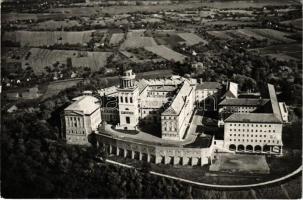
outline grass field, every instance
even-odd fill
[[[210,168],[210,171],[223,172],[234,172],[255,173],[269,173],[269,168],[265,158],[265,156],[255,155],[251,155],[248,157],[247,155],[241,154],[234,155],[232,154],[219,154],[218,153],[217,158]]]
[[[27,64],[32,67],[35,74],[40,74],[45,71],[45,67],[48,66],[51,68],[53,67],[51,66],[57,62],[64,64],[66,64],[68,58],[72,58],[72,63],[73,67],[89,67],[92,71],[96,71],[101,68],[105,66],[107,62],[107,57],[112,54],[108,52],[88,52],[84,51],[62,50],[52,50],[37,48],[33,48],[29,50],[31,53],[28,59],[22,58],[22,67],[25,68],[27,67]]]
[[[156,46],[157,44],[154,39],[155,38],[149,37],[144,36],[144,31],[146,30],[139,30],[137,31],[132,31],[127,33],[126,40],[121,44],[120,49],[134,48],[147,47]]]
[[[3,36],[3,41],[19,42],[21,46],[21,47],[26,46],[37,47],[46,46],[50,46],[56,44],[78,44],[83,45],[91,40],[91,36],[93,31],[70,32],[65,32],[53,31],[55,32],[47,31],[43,31],[45,32],[39,31],[35,32],[31,31],[16,31],[14,32],[5,32]]]
[[[163,45],[158,45],[160,46],[145,47],[145,50],[149,51],[167,60],[172,61],[178,62],[183,62],[185,60],[186,56],[183,55],[175,51],[174,51]]]
[[[50,82],[47,87],[46,91],[42,97],[42,99],[45,99],[53,96],[58,94],[61,91],[68,88],[72,87],[76,85],[84,79],[78,78],[76,79],[70,79],[59,81]]]

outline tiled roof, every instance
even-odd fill
[[[225,122],[232,122],[249,123],[278,123],[282,122],[273,114],[263,113],[235,113],[231,115],[226,119],[225,118]]]
[[[186,101],[187,96],[188,97],[192,90],[192,88],[187,80],[185,80],[181,88],[176,96],[169,107],[161,114],[166,115],[178,115],[182,109],[183,106]]]
[[[73,103],[63,110],[68,111],[83,111],[84,114],[90,114],[96,110],[96,109],[100,107],[99,102],[98,104],[98,99],[92,96],[80,96],[72,100],[76,100]]]
[[[218,104],[221,106],[260,106],[265,105],[268,101],[269,103],[269,99],[256,99],[240,98],[238,99],[225,99],[221,102]]]
[[[221,88],[221,84],[217,82],[204,82],[200,84],[197,84],[196,89],[196,90],[211,89],[219,89]]]

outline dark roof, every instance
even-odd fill
[[[221,102],[218,104],[221,106],[262,106],[266,104],[269,100],[270,99],[253,99],[243,98],[239,98],[237,99],[225,99]]]
[[[232,122],[249,123],[281,123],[281,122],[274,114],[262,113],[234,113],[225,120],[225,122]]]
[[[216,82],[204,82],[200,84],[197,84],[196,89],[196,90],[211,89],[221,89],[221,87],[222,87],[220,83]]]

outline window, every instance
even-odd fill
[[[131,96],[130,99],[130,103],[133,103],[133,100]]]
[[[125,102],[128,103],[128,99],[129,98],[125,97]]]
[[[247,132],[249,132],[249,129],[247,129]]]
[[[123,97],[121,95],[120,100],[122,104],[123,102]]]
[[[229,135],[232,136],[232,134]]]
[[[236,129],[233,130],[236,131]]]
[[[240,137],[240,134],[237,135]]]
[[[267,125],[264,125],[264,127],[267,127]]]
[[[262,132],[262,130],[259,131]]]
[[[130,117],[127,116],[126,119],[126,123],[129,124],[130,124]]]
[[[266,135],[263,136],[266,138]]]
[[[275,132],[275,130],[272,131]]]
[[[236,136],[236,134],[233,135]]]
[[[241,131],[239,128],[238,131]]]
[[[258,125],[255,126],[258,127]]]
[[[257,132],[258,132],[258,130],[254,131]]]
[[[229,130],[232,131],[232,129]]]
[[[271,127],[271,125],[268,126]]]
[[[271,131],[272,130],[268,130],[269,134]]]
[[[259,126],[262,127],[262,125]]]

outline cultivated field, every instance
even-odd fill
[[[286,37],[290,34],[279,31],[271,29],[237,29],[239,30],[235,30],[215,31],[207,31],[207,33],[215,37],[222,39],[228,39],[226,40],[233,39],[237,39],[240,37],[250,39],[250,38],[254,38],[258,40],[262,40],[266,39],[272,42],[279,43],[291,43],[296,42],[293,40]]]
[[[75,67],[86,67],[90,68],[92,72],[97,71],[101,68],[104,67],[107,63],[107,58],[113,53],[109,52],[86,52],[84,57],[73,57],[72,60],[72,66]]]
[[[261,54],[261,55],[273,57],[279,60],[302,60],[302,45],[300,44],[283,44],[281,45],[275,45],[267,47],[255,49],[251,49],[251,51],[256,51],[256,52]]]
[[[51,20],[47,20],[49,21],[40,22],[36,25],[32,27],[35,30],[56,30],[64,28],[68,28],[77,26],[81,26],[78,21],[74,20],[57,21]]]
[[[294,26],[294,27],[302,30],[302,22],[303,24],[302,18],[298,18],[300,19],[291,20],[283,21],[282,24],[290,24]]]
[[[20,43],[21,47],[26,46],[34,47],[49,46],[56,44],[78,44],[82,45],[87,43],[91,40],[91,36],[93,31],[69,32],[65,32],[53,31],[55,32],[48,31],[44,32],[40,31],[35,32],[31,31],[16,31],[14,32],[5,32],[3,36],[3,41],[7,41],[16,42]]]
[[[110,39],[109,44],[112,45],[117,45],[122,41],[124,37],[124,33],[113,33]]]
[[[96,71],[107,64],[107,58],[112,54],[109,52],[88,52],[84,51],[64,50],[52,50],[36,48],[32,48],[30,51],[30,55],[27,60],[24,56],[22,63],[22,67],[25,68],[30,65],[35,73],[36,74],[40,74],[45,71],[45,67],[47,66],[51,68],[53,64],[57,63],[66,64],[68,58],[72,58],[72,67],[87,67],[91,69],[91,71]]]
[[[193,33],[178,33],[177,35],[183,39],[184,40],[185,40],[186,45],[190,46],[200,43],[207,44],[207,41],[201,38],[200,37]]]
[[[126,40],[121,44],[120,49],[134,48],[149,47],[156,46],[157,44],[153,38],[152,37],[148,37],[144,36],[144,31],[142,30],[137,30],[139,31],[135,31],[129,32],[127,33]]]
[[[183,62],[185,60],[186,56],[183,55],[175,51],[174,51],[163,45],[158,45],[160,46],[145,47],[145,50],[149,51],[167,60],[172,61],[178,62]]]

